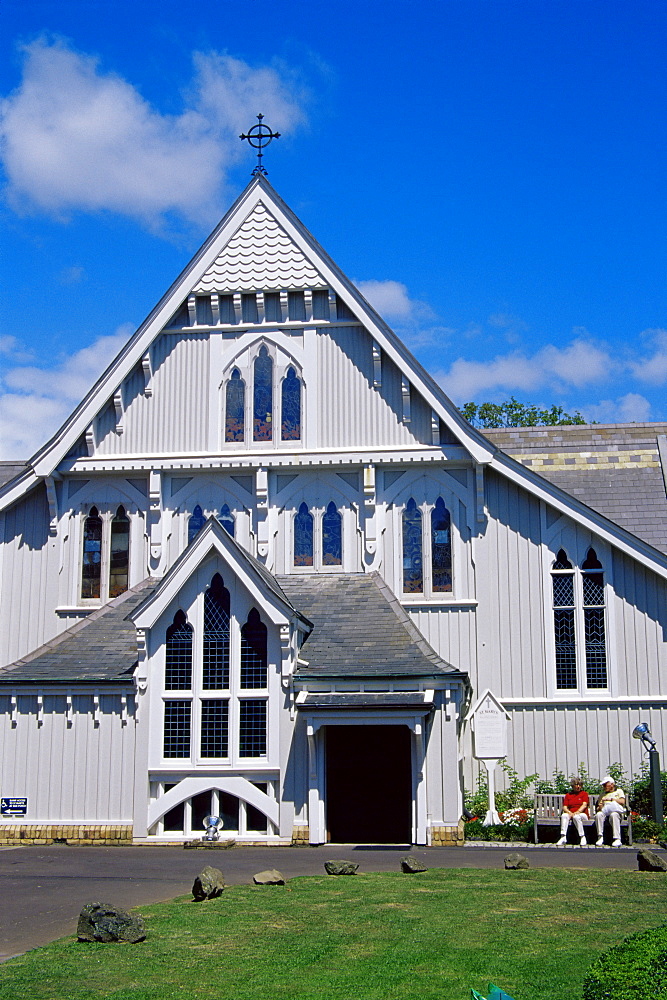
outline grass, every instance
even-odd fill
[[[147,924],[148,940],[138,945],[81,944],[69,937],[0,965],[0,998],[4,1000],[56,998],[83,1000],[112,997],[116,1000],[160,1000],[203,998],[210,1000],[324,1000],[338,998],[349,1000],[469,1000],[471,986],[484,993],[489,979],[504,988],[517,1000],[580,997],[583,978],[592,960],[630,933],[660,924],[665,910],[667,883],[661,875],[637,872],[558,870],[435,870],[412,876],[397,873],[293,879],[285,888],[244,886],[227,889],[219,899],[197,904],[187,898],[140,908]]]

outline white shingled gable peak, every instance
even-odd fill
[[[261,200],[249,215],[193,289],[194,293],[229,293],[270,289],[274,290],[311,288],[315,286],[326,286],[326,282],[318,270],[291,238]]]

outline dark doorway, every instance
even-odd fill
[[[385,725],[353,725],[349,726],[328,726],[326,730],[326,790],[327,824],[330,841],[341,843],[410,843],[412,830],[411,734],[407,726]]]

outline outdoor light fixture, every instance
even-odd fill
[[[641,739],[645,746],[651,751],[655,750],[656,742],[651,735],[649,729],[648,724],[644,723],[639,723],[634,729],[632,733],[633,738],[637,739]]]
[[[653,818],[659,827],[663,827],[663,807],[662,784],[659,754],[655,740],[652,736],[647,723],[640,723],[632,731],[633,738],[641,740],[644,747],[648,752],[650,772],[650,781]]]
[[[203,819],[203,824],[206,829],[206,831],[202,839],[208,841],[215,841],[219,839],[219,834],[218,827],[222,827],[224,821],[218,816],[208,815]]]

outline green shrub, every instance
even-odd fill
[[[533,840],[533,825],[532,821],[521,823],[511,823],[487,826],[483,826],[482,819],[477,818],[464,823],[464,834],[466,840],[490,841],[498,842],[517,841],[529,842]]]
[[[636,840],[645,840],[655,842],[666,835],[667,831],[659,826],[654,820],[642,817],[632,817],[633,838]]]
[[[667,997],[667,924],[631,935],[594,961],[584,981],[583,990],[583,1000],[659,1000]]]
[[[633,810],[644,816],[650,816],[652,812],[652,802],[649,762],[644,761],[641,766],[639,774],[634,775],[630,789],[630,805]],[[661,771],[663,802],[667,802],[667,771]]]

